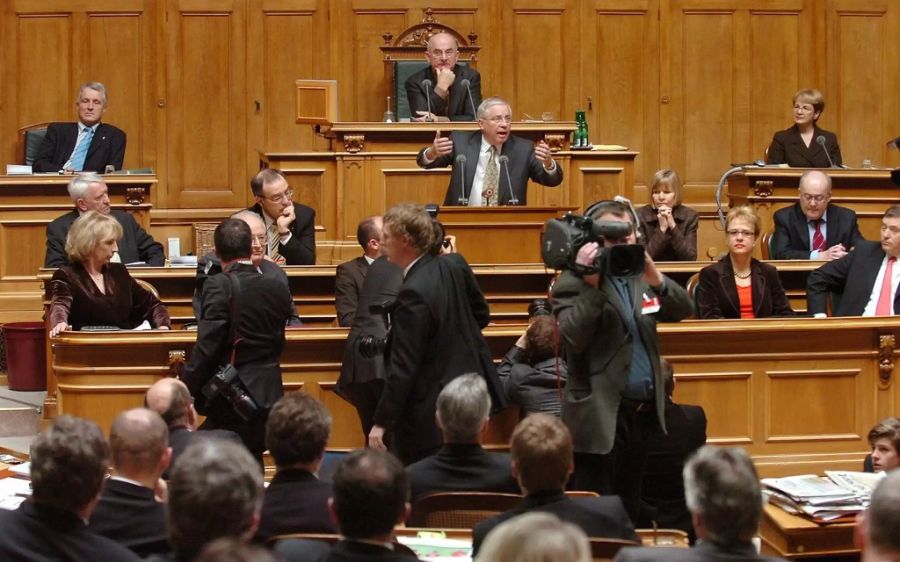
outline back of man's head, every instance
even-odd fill
[[[231,262],[240,259],[250,258],[252,250],[252,234],[250,228],[246,222],[238,219],[229,218],[221,222],[216,228],[214,232],[214,242],[216,254],[223,263]]]
[[[888,474],[877,486],[872,496],[870,506],[863,516],[864,526],[864,555],[863,560],[900,560],[900,471],[895,471]],[[871,556],[874,553],[880,556]]]
[[[31,446],[31,482],[34,502],[73,512],[79,512],[89,505],[100,492],[109,462],[109,449],[101,431],[94,422],[66,415],[57,418],[54,423],[36,438]]]
[[[362,539],[389,534],[392,530],[406,515],[409,497],[409,485],[406,473],[400,462],[390,454],[372,449],[362,449],[350,453],[339,464],[333,476],[333,509],[342,535],[355,539]]]
[[[536,413],[528,416],[517,425],[511,438],[510,444],[513,469],[520,486],[526,494],[548,491],[563,491],[573,468],[573,446],[570,432],[560,419],[554,416]]]
[[[378,214],[364,219],[358,224],[357,233],[357,241],[365,252],[369,254],[369,242],[372,240],[380,241],[382,236],[382,217]]]
[[[330,434],[332,419],[330,414],[323,404],[303,391],[286,393],[273,407],[266,424],[266,445],[274,459],[276,466],[280,469],[301,465],[310,465],[322,459]]]
[[[153,384],[146,393],[144,403],[146,407],[160,415],[168,428],[172,429],[189,425],[191,417],[189,413],[192,403],[192,398],[186,385],[180,380],[173,378],[164,378]]]
[[[698,450],[685,465],[683,472],[686,501],[689,510],[700,522],[697,532],[698,537],[722,545],[749,543],[757,531],[762,512],[763,503],[758,476],[752,461],[742,448],[723,448],[707,445]]]
[[[480,435],[488,416],[492,404],[485,381],[479,374],[469,373],[455,378],[441,390],[437,400],[437,414],[439,425],[442,430],[444,441],[450,443],[475,443],[480,442]]]
[[[255,531],[258,521],[263,489],[263,479],[259,465],[245,448],[238,444],[217,440],[200,440],[186,449],[172,469],[168,487],[167,524],[171,543],[177,553],[183,558],[192,558],[206,544],[218,538],[228,536],[248,540]]]
[[[166,467],[168,443],[168,430],[162,418],[154,411],[144,408],[136,408],[122,412],[114,419],[110,431],[110,446],[113,466],[118,475],[138,480],[145,476],[158,477]]]

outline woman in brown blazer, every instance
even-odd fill
[[[169,329],[171,324],[167,309],[155,296],[137,283],[121,263],[109,263],[117,249],[117,241],[123,234],[122,227],[114,217],[94,211],[88,211],[75,220],[67,235],[65,250],[71,263],[58,269],[50,281],[51,302],[49,312],[51,337],[69,329],[78,330],[85,326],[99,325],[130,329],[137,327],[146,320],[154,328]]]
[[[815,89],[805,89],[797,92],[793,99],[793,126],[785,130],[776,132],[767,152],[766,159],[767,164],[786,164],[791,167],[818,168],[829,168],[832,163],[836,166],[842,165],[842,158],[836,135],[817,126],[817,122],[825,106],[824,98],[821,92]],[[820,136],[824,139],[824,147],[816,141]]]
[[[753,258],[751,254],[758,240],[760,231],[760,220],[751,207],[741,206],[730,210],[726,219],[726,243],[730,252],[723,259],[700,270],[700,282],[696,297],[702,319],[727,318],[758,318],[794,315],[779,279],[776,268]]]
[[[696,238],[698,223],[698,215],[693,209],[681,204],[682,196],[682,184],[676,172],[670,169],[662,169],[655,174],[649,187],[650,203],[638,210],[640,221],[641,241],[654,261],[695,261],[697,256]]]

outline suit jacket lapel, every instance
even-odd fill
[[[796,219],[794,222],[794,226],[798,229],[796,233],[804,243],[804,248],[808,251],[810,251],[811,243],[809,232],[808,220],[801,207],[799,202],[795,204],[794,211]]]
[[[755,317],[760,318],[760,311],[767,292],[766,279],[756,261],[752,259],[751,264],[751,280],[752,302]]]
[[[500,194],[497,201],[501,204],[509,204],[510,194],[512,193],[511,188],[507,179],[507,172],[509,172],[509,162],[505,167],[500,164],[498,187]],[[511,162],[512,160],[511,156],[515,149],[513,137],[510,135],[507,140],[503,145],[501,149],[501,155],[506,156]]]
[[[815,167],[812,157],[815,155],[817,145],[815,145],[815,138],[818,133],[814,131],[813,141],[808,148],[804,141],[798,128],[795,124],[792,128],[791,142],[794,146],[794,152],[799,156],[806,160],[809,165],[808,167]]]
[[[740,303],[736,284],[734,280],[734,273],[733,266],[730,259],[726,258],[724,261],[724,269],[720,275],[719,281],[722,294],[726,295],[730,304],[738,313],[740,316]]]
[[[466,197],[470,196],[474,179],[480,156],[480,149],[482,138],[481,131],[477,131],[470,136],[466,149],[467,161],[471,163],[466,166]]]

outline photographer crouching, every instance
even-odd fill
[[[565,269],[552,291],[554,313],[558,319],[560,335],[569,372],[562,403],[562,418],[572,433],[575,455],[575,467],[571,488],[620,496],[633,521],[637,521],[641,485],[646,457],[646,439],[649,434],[665,430],[665,390],[660,361],[656,328],[657,321],[678,321],[692,314],[692,301],[684,289],[663,275],[637,241],[633,208],[618,201],[601,201],[586,210],[587,219],[555,219],[548,224],[544,242],[544,259],[552,267]]]
[[[285,343],[285,323],[293,312],[292,298],[287,285],[276,277],[264,275],[251,261],[252,234],[247,223],[238,219],[227,219],[216,227],[214,235],[215,252],[222,265],[223,274],[210,276],[203,286],[197,340],[182,377],[194,398],[197,411],[207,417],[198,430],[225,429],[236,432],[261,465],[265,442],[265,424],[270,409],[283,394],[280,359]]]

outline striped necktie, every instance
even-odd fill
[[[93,128],[85,127],[79,137],[78,141],[70,159],[71,163],[71,169],[75,171],[83,171],[85,159],[93,137]]]

